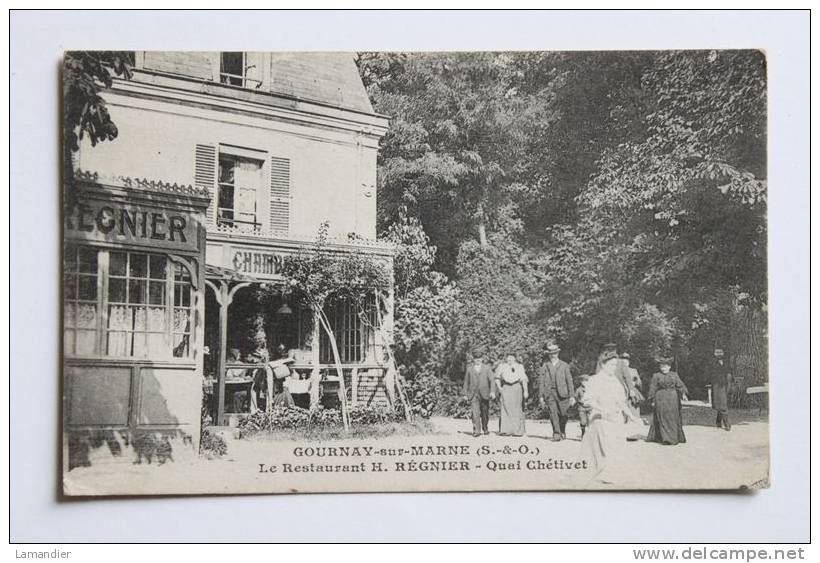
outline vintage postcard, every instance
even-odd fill
[[[401,491],[632,490],[737,490],[769,487],[767,271],[767,76],[765,54],[751,50],[626,52],[249,52],[69,51],[62,70],[64,111],[61,197],[64,202],[62,282],[63,493],[68,496]]]

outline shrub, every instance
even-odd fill
[[[271,412],[262,411],[258,411],[250,416],[242,419],[239,422],[238,427],[243,435],[252,434],[259,432],[268,432],[277,429],[298,429],[307,427],[310,417],[310,411],[299,407],[289,407],[276,407]]]
[[[260,411],[239,421],[239,428],[243,436],[247,436],[262,432],[269,432],[277,430],[297,430],[337,428],[342,426],[341,414],[339,410],[318,407],[310,410],[294,406],[292,407],[278,407],[269,412]],[[402,419],[402,414],[387,407],[358,405],[351,408],[349,412],[351,425],[358,426],[373,425],[394,422]]]
[[[342,425],[341,411],[334,409],[328,409],[321,407],[311,410],[309,420],[310,426],[317,427],[335,427]]]
[[[227,443],[221,435],[217,434],[210,428],[206,428],[201,434],[200,449],[200,455],[211,458],[224,456],[227,452]]]
[[[436,410],[437,414],[460,419],[467,419],[471,418],[471,401],[459,394],[457,395],[445,395],[440,398]]]
[[[407,391],[408,399],[413,414],[424,418],[428,418],[435,413],[438,404],[441,396],[441,382],[437,377],[425,373],[418,375],[407,382]]]
[[[403,216],[384,233],[384,237],[395,245],[394,267],[395,291],[393,350],[397,365],[402,367],[408,380],[412,380],[425,373],[440,374],[445,373],[451,355],[449,349],[452,340],[454,320],[460,306],[457,290],[445,275],[432,269],[436,254],[436,247],[431,245],[429,238],[417,219]]]
[[[462,242],[457,260],[457,287],[462,305],[456,320],[460,348],[484,355],[491,361],[499,360],[508,354],[514,354],[526,367],[539,360],[547,340],[555,336],[556,328],[541,318],[544,295],[541,270],[544,266],[524,247],[501,233],[490,237],[491,245],[485,248],[475,241]]]
[[[400,419],[395,411],[389,407],[379,406],[356,405],[349,411],[351,425],[366,425],[381,424],[395,422]]]
[[[204,396],[201,409],[200,443],[199,454],[209,458],[221,457],[227,453],[227,443],[221,435],[215,433],[211,428],[212,420],[209,411],[209,406],[206,398]]]

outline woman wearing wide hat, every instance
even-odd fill
[[[613,350],[604,350],[599,357],[598,371],[585,382],[581,405],[589,411],[589,423],[582,440],[582,447],[593,468],[597,481],[604,483],[616,483],[617,471],[623,469],[623,456],[626,445],[626,432],[625,417],[631,416],[622,384],[616,374],[618,356]]]
[[[687,442],[683,431],[681,401],[686,399],[687,389],[676,372],[671,371],[672,360],[668,358],[660,358],[658,362],[660,371],[653,375],[650,385],[648,400],[654,411],[647,441],[661,443],[665,445],[674,445]]]

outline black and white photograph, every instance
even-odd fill
[[[66,51],[62,63],[63,167],[62,333],[63,367],[63,489],[68,496],[296,492],[660,489],[729,490],[769,487],[767,228],[767,59],[760,49],[643,51],[459,51],[425,52]]]
[[[9,558],[108,561],[112,559],[224,561],[249,558],[416,559],[739,560],[811,560],[811,487],[810,14],[809,10],[693,9],[442,9],[310,9],[206,9],[16,9],[9,12],[9,204],[0,208],[9,230],[8,372]]]

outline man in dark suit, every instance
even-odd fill
[[[488,435],[489,407],[490,400],[494,399],[493,374],[491,367],[480,354],[473,360],[469,360],[464,378],[463,393],[471,402],[471,415],[473,426],[473,436],[480,436],[482,432]]]
[[[539,371],[539,401],[542,407],[546,404],[548,409],[553,432],[553,441],[559,441],[566,438],[566,427],[569,410],[575,402],[575,391],[569,365],[559,358],[560,347],[553,343],[547,346],[548,359],[541,367]]]
[[[729,389],[731,382],[731,376],[729,369],[724,360],[724,351],[720,348],[715,348],[714,353],[715,358],[711,372],[711,383],[712,391],[711,395],[712,403],[712,408],[717,411],[716,422],[716,426],[727,431],[731,430],[731,424],[729,419],[728,404],[728,399]]]

